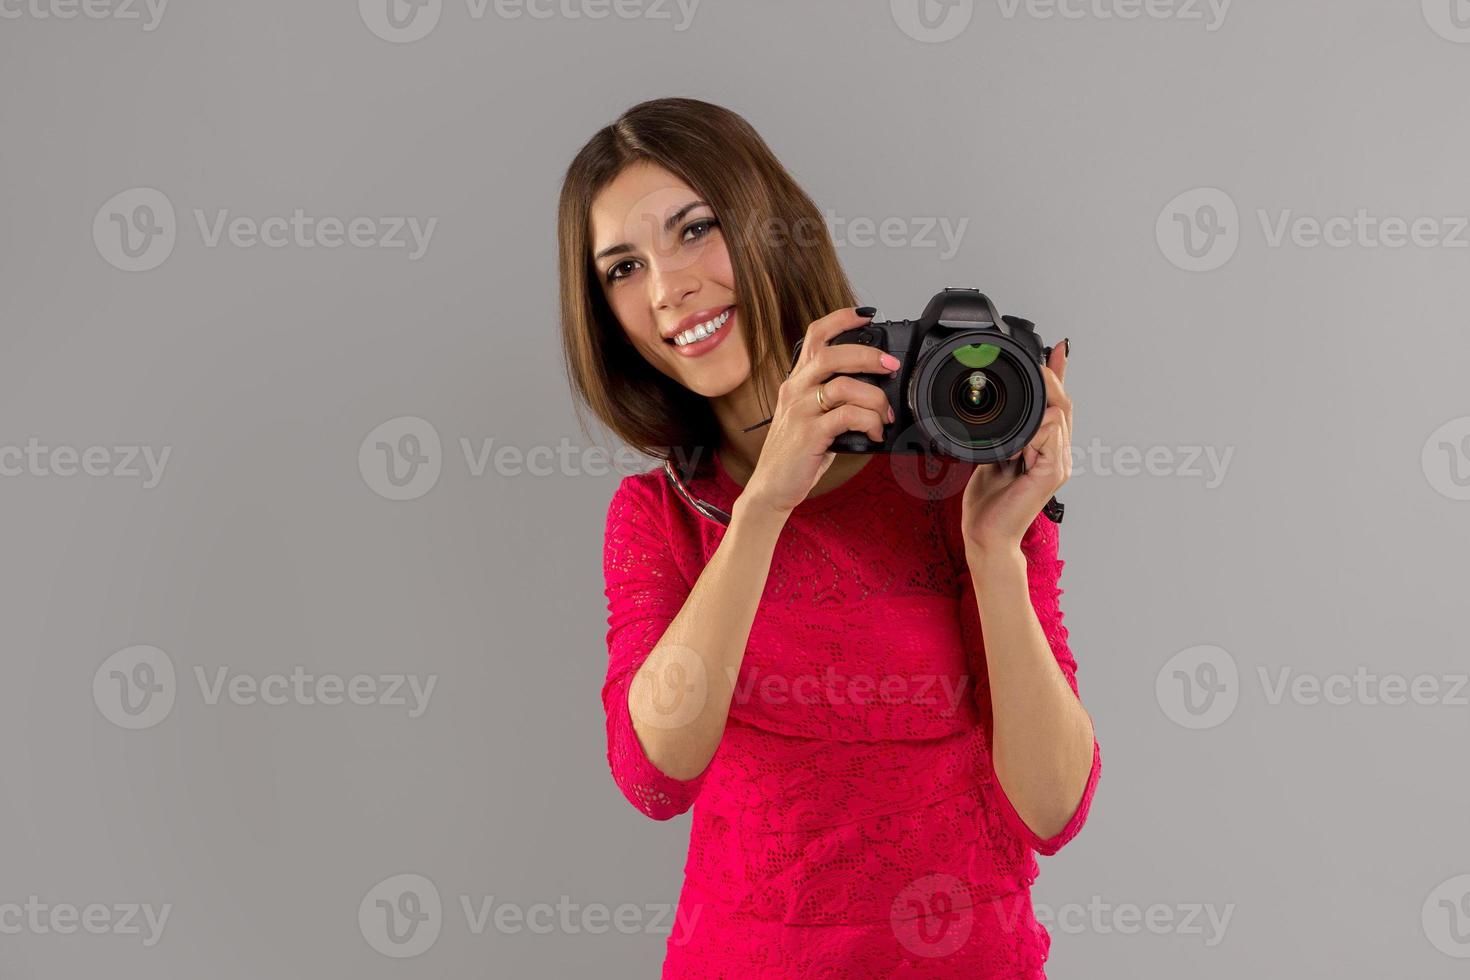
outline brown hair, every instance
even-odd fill
[[[558,212],[560,305],[565,364],[571,387],[596,417],[622,441],[649,456],[680,461],[709,457],[720,442],[720,431],[707,399],[675,382],[649,364],[629,341],[603,295],[591,257],[590,208],[595,197],[631,162],[649,160],[683,179],[715,211],[729,252],[753,377],[786,376],[793,345],[812,321],[854,303],[854,293],[816,206],[743,116],[720,106],[691,98],[662,98],[638,103],[597,133],[577,152],[563,179]],[[577,406],[583,432],[587,433],[586,420]]]

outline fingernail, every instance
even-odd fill
[[[895,413],[892,407],[890,405],[887,410],[887,419],[889,423],[895,422]]]
[[[899,368],[901,362],[895,357],[890,354],[885,353],[880,356],[880,362],[884,368],[894,371]]]
[[[856,314],[861,317],[872,317],[877,311],[876,307],[870,306],[862,306],[855,309]]]
[[[1063,345],[1064,343],[1064,353],[1069,360],[1070,356],[1070,342],[1069,338],[1064,338]]]

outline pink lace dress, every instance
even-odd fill
[[[980,622],[959,530],[962,486],[973,466],[950,461],[930,480],[917,457],[875,456],[846,483],[798,505],[781,533],[739,674],[723,739],[707,770],[688,781],[668,777],[650,763],[632,727],[627,701],[631,678],[677,613],[726,530],[680,500],[659,470],[626,477],[609,503],[604,547],[609,659],[603,688],[608,760],[615,783],[638,810],[659,821],[694,809],[678,912],[666,945],[663,978],[930,978],[1042,978],[1051,938],[1033,915],[1029,889],[1038,872],[1035,854],[1051,855],[1080,832],[1101,771],[1097,744],[1084,794],[1068,824],[1054,837],[1042,840],[1019,817],[994,774],[990,751],[991,713]],[[1058,527],[1039,515],[1024,537],[1031,599],[1058,664],[1076,692],[1075,667],[1059,605]],[[697,494],[729,511],[741,490],[716,457],[688,486]],[[699,678],[688,672],[673,677],[683,696],[697,696]]]

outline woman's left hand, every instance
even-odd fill
[[[1072,467],[1071,448],[1072,402],[1063,389],[1067,365],[1065,340],[1053,349],[1047,363],[1040,368],[1045,381],[1047,405],[1038,431],[1022,452],[1026,473],[1018,475],[1016,460],[977,465],[965,487],[962,510],[962,528],[966,548],[986,553],[1017,549],[1028,528],[1061,485],[1069,478]]]

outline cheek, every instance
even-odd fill
[[[719,235],[707,245],[700,256],[699,265],[701,272],[708,278],[733,289],[733,269],[729,253],[723,235]]]

